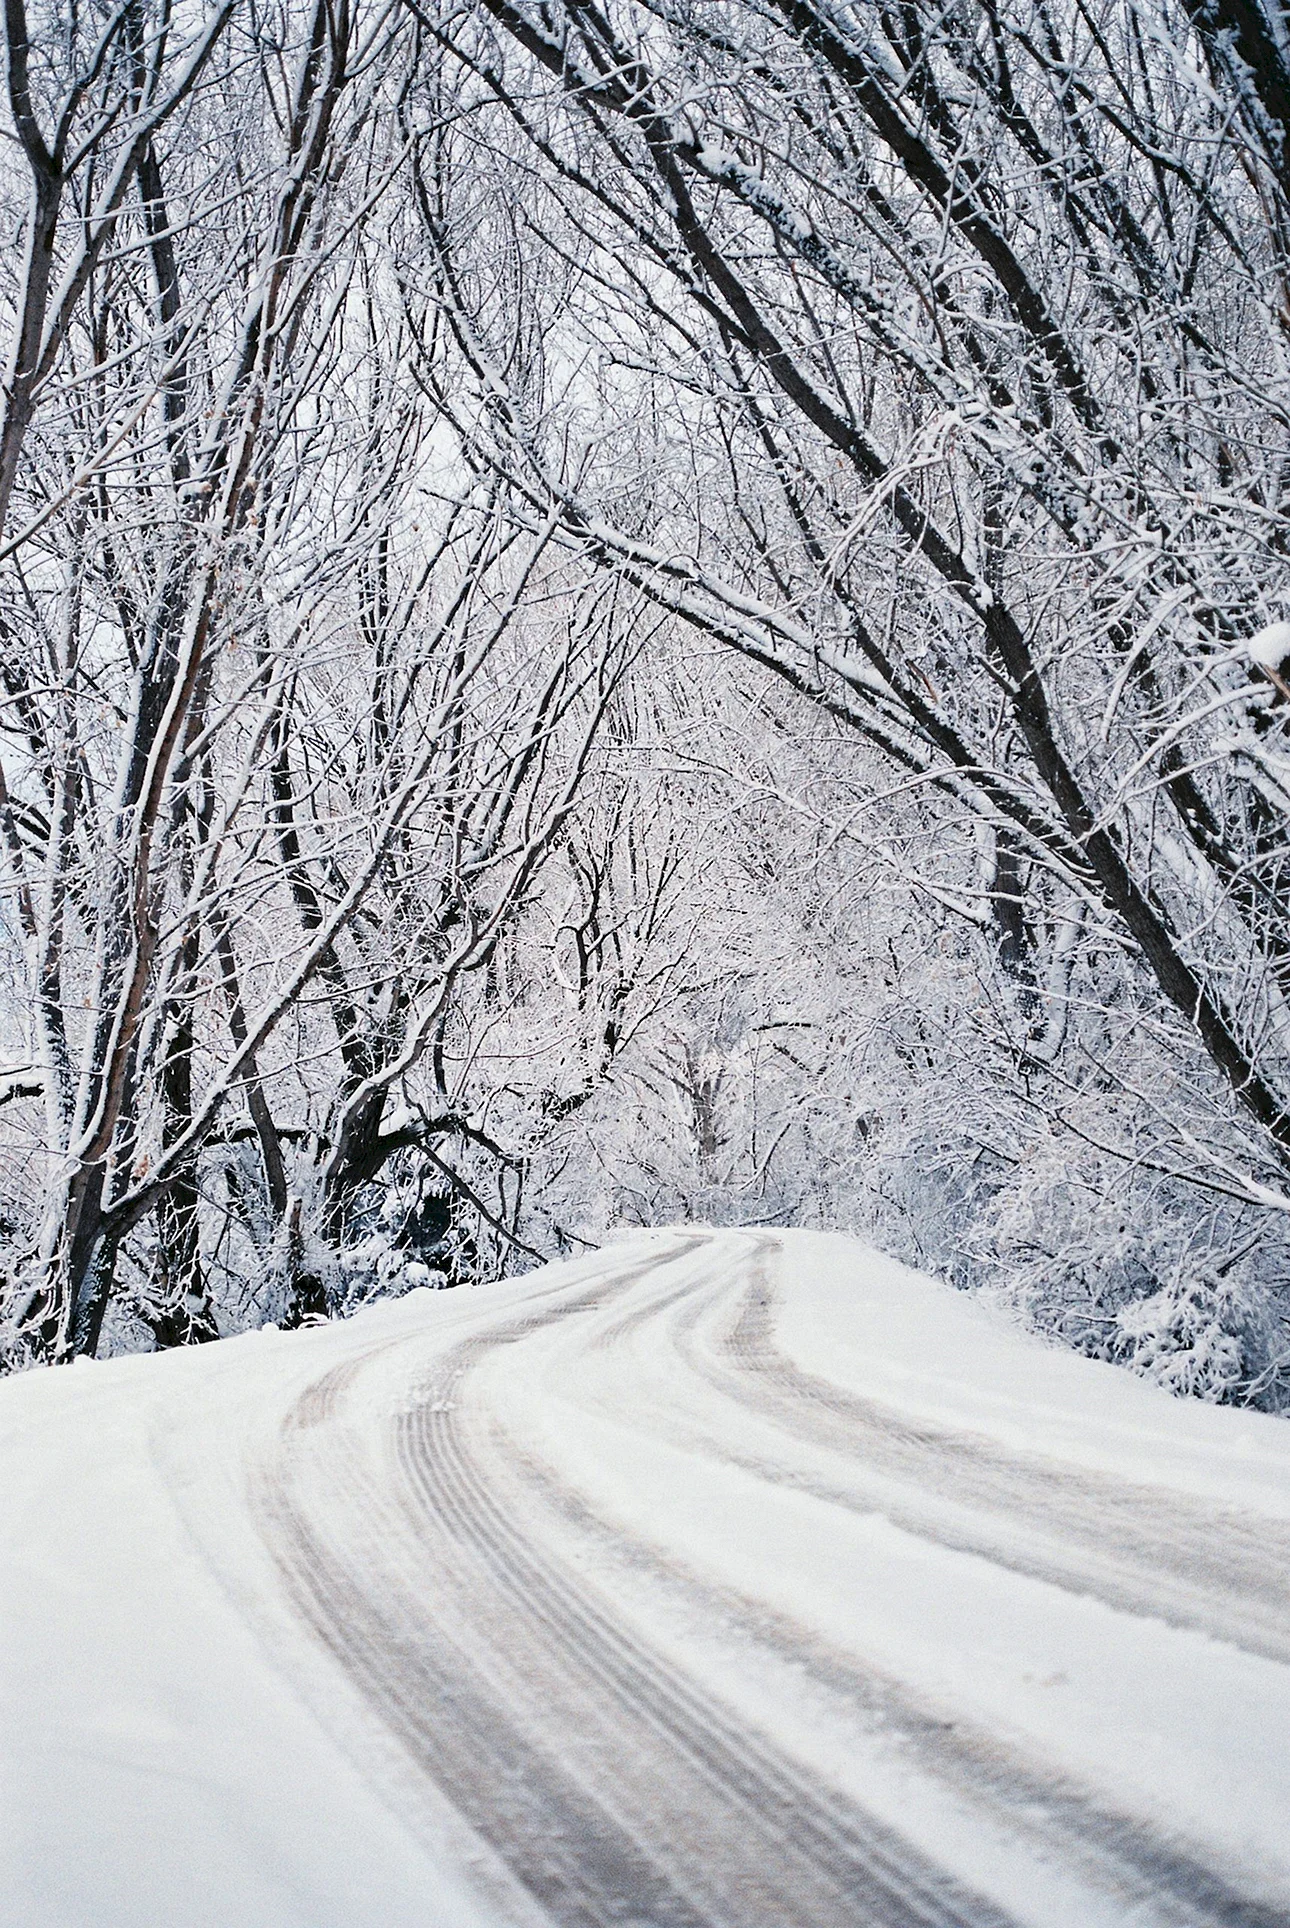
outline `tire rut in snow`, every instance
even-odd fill
[[[740,1405],[775,1421],[794,1437],[846,1454],[855,1469],[850,1488],[795,1481],[836,1503],[871,1511],[876,1502],[894,1523],[952,1548],[980,1554],[996,1563],[1124,1610],[1202,1632],[1275,1662],[1290,1663],[1290,1531],[1284,1526],[1041,1457],[1011,1451],[983,1437],[906,1419],[895,1409],[796,1368],[773,1343],[773,1249],[767,1240],[750,1259],[743,1301],[715,1359],[690,1337],[683,1350],[686,1364]],[[904,1493],[876,1501],[872,1473],[897,1483]]]
[[[1176,1928],[1288,1928],[1285,1913],[1253,1901],[1137,1816],[1115,1810],[1093,1789],[955,1714],[896,1680],[805,1633],[796,1623],[729,1589],[709,1583],[637,1543],[624,1555],[621,1534],[521,1449],[510,1446],[508,1468],[531,1497],[531,1511],[556,1514],[605,1561],[627,1561],[637,1577],[647,1571],[661,1598],[721,1629],[731,1646],[744,1649],[746,1669],[764,1674],[767,1657],[775,1656],[918,1763],[920,1769],[1022,1844],[1043,1863],[1062,1867],[1123,1910],[1126,1919]],[[775,1241],[746,1235],[755,1242],[743,1266],[728,1265],[599,1325],[584,1353],[611,1353],[650,1320],[666,1318],[682,1372],[694,1368],[694,1325],[755,1267],[747,1291],[765,1296],[769,1285],[762,1269],[776,1249]],[[789,1477],[785,1464],[769,1468],[732,1455],[724,1441],[701,1435],[700,1448],[723,1463],[736,1463],[779,1484],[811,1485]]]
[[[675,1251],[461,1345],[439,1364],[415,1407],[393,1420],[397,1478],[384,1485],[367,1473],[337,1411],[353,1367],[309,1390],[261,1491],[271,1538],[295,1605],[410,1752],[559,1928],[1006,1928],[1003,1916],[731,1718],[673,1665],[618,1625],[573,1568],[553,1560],[488,1487],[486,1420],[469,1411],[468,1373],[495,1345],[512,1342],[678,1261]],[[667,1299],[694,1287],[689,1272]]]

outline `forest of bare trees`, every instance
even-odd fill
[[[686,1220],[839,1226],[999,1299],[1072,1344],[1207,1397],[1284,1407],[1290,1387],[1290,39],[1273,0],[463,0],[6,3],[4,389],[0,401],[0,830],[3,834],[0,1352],[9,1367],[326,1317],[411,1286],[473,1282],[602,1240],[614,1227]]]

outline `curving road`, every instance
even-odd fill
[[[306,1686],[324,1715],[332,1675],[359,1707],[345,1732],[404,1820],[464,1867],[483,1920],[554,1928],[912,1928],[1290,1923],[1290,1483],[1290,1454],[1274,1422],[1175,1406],[1150,1389],[1007,1332],[942,1289],[823,1238],[678,1231],[538,1274],[488,1308],[481,1296],[349,1346],[301,1386],[252,1450],[253,1517],[291,1614],[324,1658]],[[1034,1383],[1013,1401],[973,1379],[972,1347]],[[864,1327],[863,1263],[882,1270],[870,1300],[899,1299],[904,1328]]]

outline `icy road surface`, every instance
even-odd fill
[[[413,1296],[335,1327],[22,1378],[0,1390],[0,1920],[17,1928],[978,1928],[1290,1923],[1290,1424],[1176,1402],[1123,1374],[1044,1347],[974,1303],[840,1238],[685,1230],[651,1235],[497,1288]]]

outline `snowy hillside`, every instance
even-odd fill
[[[630,1923],[636,1928],[853,1928],[853,1924],[1283,1924],[1290,1915],[1290,1429],[1277,1419],[1176,1402],[1125,1374],[1040,1345],[954,1293],[839,1238],[684,1230],[648,1236],[496,1288],[411,1296],[337,1325],[23,1377],[0,1386],[2,1749],[0,1920],[19,1928],[440,1928]]]

